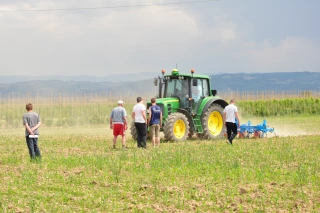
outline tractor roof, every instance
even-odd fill
[[[193,74],[194,75],[190,74],[178,73],[180,72],[176,69],[173,69],[171,74],[168,74],[164,76],[172,77],[176,77],[183,76],[187,78],[192,78],[190,77],[197,78],[207,78],[205,79],[211,78],[207,75]]]

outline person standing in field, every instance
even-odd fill
[[[236,136],[238,127],[240,127],[240,119],[239,119],[237,107],[235,105],[235,100],[233,99],[231,99],[230,104],[226,107],[225,107],[223,116],[224,118],[225,125],[227,129],[227,134],[228,140],[231,145],[233,140]],[[237,118],[237,123],[236,121]]]
[[[124,107],[124,102],[121,100],[118,101],[118,106],[113,109],[110,116],[110,129],[113,129],[113,136],[114,134],[113,143],[113,147],[115,150],[116,146],[117,137],[120,135],[122,136],[122,148],[126,148],[126,141],[125,132],[127,128],[127,115],[126,111]]]
[[[152,140],[153,147],[160,146],[160,139],[159,135],[160,129],[162,126],[162,112],[160,107],[156,105],[156,99],[154,98],[151,99],[151,104],[152,104],[149,108],[148,127],[149,125],[150,129]]]
[[[40,150],[38,144],[38,137],[39,133],[38,128],[40,127],[41,123],[40,116],[36,113],[32,111],[33,109],[33,105],[29,102],[26,106],[27,113],[23,115],[22,120],[23,120],[23,124],[26,128],[25,133],[26,141],[28,148],[31,161],[40,160],[41,160],[41,155]]]
[[[147,125],[146,112],[146,108],[141,97],[138,97],[137,100],[137,104],[133,107],[132,116],[132,117],[134,121],[135,127],[137,131],[137,144],[138,148],[146,148],[146,141]]]

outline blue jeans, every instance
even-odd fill
[[[26,136],[26,142],[28,147],[29,153],[31,160],[36,159],[36,157],[39,158],[41,158],[41,155],[40,150],[38,146],[38,138],[29,138],[29,136]]]

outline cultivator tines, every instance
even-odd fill
[[[272,133],[276,136],[275,132],[273,127],[269,128],[267,125],[266,120],[262,120],[264,121],[262,123],[255,126],[251,125],[251,123],[249,120],[247,124],[242,124],[238,130],[239,134],[239,138],[262,138],[267,137],[267,132]]]

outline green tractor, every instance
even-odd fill
[[[210,77],[206,75],[200,75],[194,74],[194,70],[192,69],[190,74],[180,74],[177,69],[173,69],[171,75],[165,75],[165,71],[162,69],[162,75],[154,79],[154,84],[159,87],[159,93],[157,97],[157,105],[161,107],[163,116],[163,125],[161,130],[164,134],[166,140],[173,141],[182,141],[194,135],[204,139],[212,139],[222,137],[224,133],[223,109],[229,104],[217,96],[217,90],[211,90]],[[131,125],[131,134],[134,140],[137,136],[137,135],[134,125]],[[151,105],[150,100],[147,104],[147,110]]]

